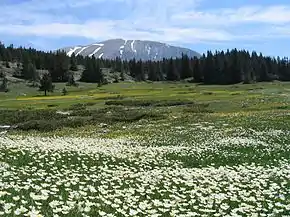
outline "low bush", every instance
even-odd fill
[[[289,109],[289,106],[285,105],[280,106],[274,107],[274,109],[282,110],[286,110]]]
[[[76,103],[78,104],[74,104],[70,106],[69,110],[82,110],[86,109],[86,105],[82,103]]]
[[[93,110],[81,109],[77,109],[70,112],[69,115],[64,115],[52,109],[42,110],[31,110],[15,111],[9,110],[5,111],[0,109],[0,124],[6,125],[17,126],[17,130],[27,131],[34,130],[44,132],[57,130],[66,127],[75,128],[91,124],[107,123],[112,124],[116,122],[133,122],[141,120],[156,120],[164,118],[164,114],[156,112],[146,110],[138,109],[130,109],[119,106],[111,106],[100,109]]]
[[[115,122],[133,122],[146,119],[149,120],[156,120],[164,118],[164,114],[161,114],[156,112],[144,110],[136,109],[127,109],[120,107],[112,107],[110,108],[106,108],[96,111],[93,115],[93,121],[98,122],[114,123]]]
[[[16,110],[18,111],[12,110],[0,110],[0,123],[3,124],[13,125],[29,121],[34,120],[56,120],[61,119],[64,117],[60,114],[57,114],[55,110],[49,109],[45,110]]]
[[[215,93],[207,91],[203,91],[202,94],[205,95],[213,95]]]
[[[108,105],[122,106],[133,107],[166,107],[173,106],[188,105],[193,104],[193,102],[184,100],[185,101],[179,100],[164,100],[160,101],[154,100],[112,100],[110,101],[106,101],[105,104]]]
[[[64,127],[69,127],[74,128],[83,126],[87,124],[88,123],[86,118],[77,118],[69,119],[65,118],[67,119],[53,120],[31,120],[20,124],[19,123],[17,128],[18,130],[27,131],[34,130],[44,132],[52,131],[63,128]]]
[[[189,105],[184,108],[183,111],[183,112],[192,113],[211,113],[212,111],[208,109],[209,105],[210,104],[204,103],[199,103],[197,104]]]

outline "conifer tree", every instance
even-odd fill
[[[29,63],[28,66],[28,70],[31,76],[30,79],[33,83],[32,84],[33,87],[37,87],[37,83],[39,80],[39,76],[40,76],[38,71],[36,69],[35,65],[31,63]]]
[[[86,60],[85,69],[82,74],[81,81],[87,82],[96,83],[102,84],[104,80],[101,68],[100,67],[99,61],[96,60],[94,56],[92,56],[92,58],[87,57]]]
[[[4,77],[2,79],[2,84],[0,86],[0,90],[4,92],[8,92],[8,80],[4,74]]]
[[[63,96],[67,95],[68,92],[65,87],[62,89],[62,94]]]
[[[195,57],[192,62],[193,62],[193,76],[194,82],[200,83],[201,81],[202,83],[202,74],[200,60],[196,57]]]
[[[77,86],[77,84],[75,80],[74,75],[75,74],[71,73],[70,72],[67,84],[69,86]]]
[[[183,54],[182,53],[181,62],[181,74],[180,72],[181,79],[185,79],[191,77],[192,77],[192,71],[190,63],[190,60],[188,56]]]
[[[152,81],[156,81],[158,80],[158,76],[157,67],[155,67],[156,63],[155,65],[154,63],[150,61],[148,65],[148,80]]]
[[[120,74],[120,79],[121,81],[125,81],[125,74],[123,69]]]
[[[75,71],[77,71],[78,70],[76,57],[74,53],[73,53],[70,59],[70,70]]]
[[[53,92],[54,88],[54,85],[52,84],[52,80],[51,76],[47,73],[45,73],[42,77],[40,81],[39,91],[44,91],[45,96],[47,96],[47,92]]]
[[[10,64],[7,60],[5,64],[6,68],[10,68]]]
[[[144,81],[145,79],[145,75],[143,63],[140,59],[136,64],[136,70],[135,74],[136,73],[135,77],[137,81]]]
[[[66,53],[61,52],[57,52],[52,58],[51,66],[50,67],[49,71],[51,75],[52,80],[55,82],[66,82],[68,81],[69,63],[69,59],[66,54]]]
[[[167,66],[167,80],[170,81],[178,81],[180,78],[176,65],[176,62],[172,59],[174,58],[171,58],[168,63]]]

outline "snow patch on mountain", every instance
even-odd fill
[[[76,53],[76,57],[77,56],[86,49],[89,47],[87,46],[85,47],[83,47],[80,51]]]
[[[82,48],[80,47],[73,47],[75,48],[71,48],[69,52],[67,52],[67,54],[70,58],[72,55],[76,50]]]
[[[131,43],[131,47],[132,51],[136,53],[137,52],[134,48],[135,41],[134,39]]]
[[[103,44],[95,43],[97,44],[91,44],[97,46],[101,46],[101,47],[105,45]]]
[[[95,51],[88,56],[91,57],[97,53],[102,47],[98,47],[98,48],[94,50]]]
[[[99,58],[102,58],[104,54],[105,53],[101,53],[99,56]]]
[[[151,53],[151,47],[146,47],[146,48],[148,55]]]
[[[123,50],[125,47],[125,45],[120,46],[120,50],[119,48],[120,55],[123,55],[124,50]]]
[[[157,59],[158,54],[157,51],[154,57],[154,60]]]

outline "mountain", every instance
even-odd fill
[[[181,57],[182,53],[187,55],[190,57],[200,57],[200,54],[192,50],[185,48],[173,46],[163,43],[151,41],[134,40],[113,39],[85,46],[81,46],[69,47],[61,49],[66,52],[69,57],[74,53],[75,55],[90,56],[90,57],[94,55],[97,58],[110,59],[114,59],[119,56],[122,60],[136,59],[147,60],[161,60],[164,58],[171,58]]]

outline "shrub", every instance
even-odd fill
[[[11,110],[0,110],[0,123],[3,124],[11,125],[18,124],[33,120],[57,120],[63,118],[63,116],[59,114],[57,114],[55,110],[48,109],[46,110],[17,110],[19,111]]]
[[[58,126],[56,122],[49,121],[45,120],[32,120],[30,121],[29,121],[22,123],[18,125],[17,129],[24,131],[28,131],[33,130],[41,131],[43,132],[56,130]]]
[[[49,108],[57,107],[59,105],[54,104],[50,104],[46,106]]]
[[[33,120],[29,121],[19,124],[17,128],[18,130],[27,131],[34,130],[43,132],[47,132],[52,131],[63,128],[64,127],[70,127],[74,128],[83,126],[87,124],[88,123],[86,118],[77,118],[69,119],[65,118],[67,119],[53,120]]]
[[[106,122],[110,123],[119,122],[133,122],[138,121],[142,119],[153,120],[157,120],[161,119],[165,116],[164,115],[156,112],[144,110],[129,109],[125,109],[121,107],[115,107],[111,108],[107,108],[96,111],[93,115],[93,120],[99,122]]]
[[[204,103],[201,103],[197,104],[189,105],[183,109],[184,112],[191,113],[208,113],[212,112],[212,111],[208,109],[209,105],[209,104]]]
[[[86,108],[85,104],[81,103],[76,103],[78,104],[74,104],[70,106],[70,109],[73,110],[85,110]]]
[[[105,104],[108,105],[122,106],[133,107],[150,107],[148,106],[163,107],[173,106],[188,105],[192,104],[194,103],[190,101],[172,100],[165,100],[161,101],[153,100],[113,100],[109,101],[106,101]]]
[[[63,96],[67,95],[68,92],[66,88],[64,87],[62,90],[62,94]]]
[[[205,91],[201,93],[204,95],[213,95],[213,92]]]

